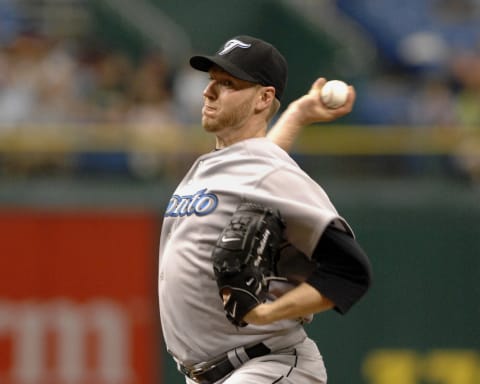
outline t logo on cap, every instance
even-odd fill
[[[252,46],[250,45],[252,44],[248,44],[241,41],[237,39],[232,39],[225,43],[224,48],[217,54],[219,55],[223,55],[229,52],[238,47],[241,48],[246,49]]]

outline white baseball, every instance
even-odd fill
[[[323,102],[328,108],[335,109],[340,107],[344,105],[347,99],[348,93],[348,85],[344,82],[340,80],[332,80],[325,83],[325,84],[321,90],[321,97]]]

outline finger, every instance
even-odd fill
[[[347,98],[347,103],[353,104],[355,102],[356,96],[356,92],[354,87],[350,85],[349,86],[349,92]]]
[[[231,295],[231,291],[227,289],[226,289],[222,291],[222,297],[224,306],[228,301]]]
[[[350,85],[348,88],[349,88],[349,91],[347,96],[347,100],[345,104],[344,105],[344,109],[348,110],[347,111],[347,112],[351,111],[355,102],[356,96],[356,92],[354,87]]]
[[[309,92],[310,94],[315,93],[320,93],[321,89],[322,89],[326,82],[326,79],[322,77],[320,77],[313,83]]]
[[[347,97],[347,99],[344,105],[338,108],[330,110],[333,115],[335,118],[340,117],[351,112],[356,98],[356,92],[353,86],[349,86],[349,91]]]

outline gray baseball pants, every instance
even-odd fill
[[[252,359],[246,362],[224,378],[214,384],[327,384],[327,376],[325,366],[321,355],[316,344],[311,339],[307,338],[301,342],[288,348],[271,353],[267,355]],[[196,384],[192,380],[186,379],[187,384]]]

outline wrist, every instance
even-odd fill
[[[288,106],[282,115],[282,120],[284,120],[284,123],[296,128],[300,128],[306,124],[305,115],[302,111],[298,102],[299,101],[294,101]]]
[[[270,310],[271,304],[263,303],[265,304],[260,304],[247,313],[243,320],[249,324],[262,325],[268,324],[272,322],[271,316],[271,312]]]

